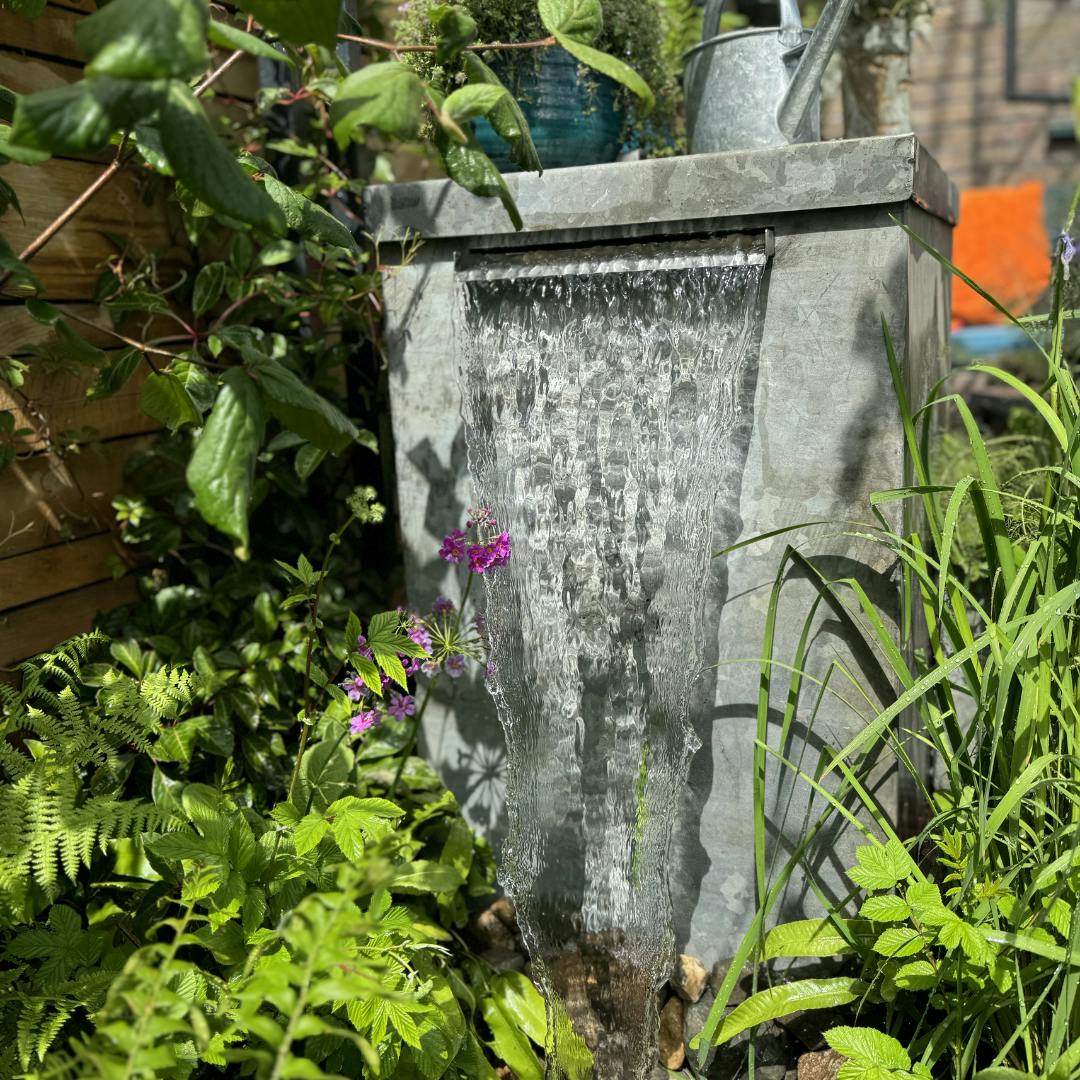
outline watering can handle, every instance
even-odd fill
[[[781,44],[789,48],[793,48],[803,43],[803,25],[798,0],[779,0],[780,18],[780,28],[779,37]]]
[[[702,41],[708,41],[719,34],[722,13],[727,0],[706,0],[702,36]]]

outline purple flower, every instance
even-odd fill
[[[444,666],[446,672],[452,679],[457,679],[465,672],[466,664],[466,660],[464,656],[459,654],[455,654],[446,658]]]
[[[487,626],[486,617],[483,611],[477,610],[472,617],[473,624],[478,633],[483,636],[487,634]]]
[[[359,735],[364,733],[379,723],[380,719],[375,709],[362,711],[350,720],[350,732],[354,735]]]
[[[491,681],[494,676],[494,663],[492,660],[488,660],[485,669],[484,677],[486,681]]]
[[[404,695],[396,693],[391,696],[390,702],[387,707],[388,711],[392,715],[399,720],[404,720],[406,717],[414,715],[416,711],[416,703],[414,698],[410,695]]]
[[[389,676],[384,673],[380,672],[381,690],[385,693],[390,686],[393,685],[393,681]]]
[[[455,606],[453,602],[444,596],[440,595],[435,600],[432,605],[432,613],[436,615],[446,615],[454,612]]]
[[[401,657],[403,667],[407,676],[415,675],[421,666],[421,662],[418,658],[406,657]]]
[[[360,702],[366,691],[366,685],[358,678],[346,678],[340,685],[352,702]]]
[[[502,532],[491,543],[471,545],[468,550],[469,570],[475,573],[484,573],[492,569],[496,569],[507,564],[511,555],[511,541],[508,532]]]
[[[465,559],[465,534],[459,529],[455,528],[445,536],[439,551],[439,556],[445,561],[455,564],[459,564]]]
[[[365,635],[359,634],[356,640],[356,651],[364,658],[370,660],[374,660],[372,649],[368,646]]]
[[[434,659],[430,659],[423,662],[421,666],[422,673],[428,677],[432,677],[438,674],[440,670],[440,663]]]
[[[1071,236],[1068,232],[1063,231],[1060,235],[1061,248],[1060,257],[1063,265],[1067,270],[1077,253],[1077,245]]]
[[[407,635],[410,640],[430,654],[432,646],[432,641],[429,632],[423,625],[418,623],[414,625],[407,631]]]

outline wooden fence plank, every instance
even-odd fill
[[[15,427],[30,427],[55,439],[63,432],[86,428],[93,429],[95,439],[100,441],[157,430],[161,425],[142,411],[139,402],[139,392],[150,371],[144,367],[137,372],[117,394],[105,399],[92,400],[86,399],[86,390],[97,376],[94,369],[71,375],[29,373],[22,390],[31,403],[27,407],[0,383],[0,411],[9,410],[15,414]],[[21,444],[23,449],[37,451],[49,448],[45,438],[31,438]]]
[[[124,489],[124,470],[128,460],[151,444],[153,436],[137,436],[116,440],[62,458],[47,453],[15,462],[0,474],[0,542],[0,559],[22,554],[41,547],[103,531],[111,527],[113,520],[112,499]]]
[[[125,554],[117,537],[107,532],[82,539],[54,545],[23,554],[0,559],[0,612],[24,605],[105,580],[112,580],[110,560]]]
[[[118,251],[106,234],[124,238],[140,251],[166,251],[165,267],[178,264],[182,249],[174,244],[165,206],[159,201],[146,206],[140,192],[139,178],[129,170],[122,170],[96,196],[80,214],[76,216],[40,251],[31,264],[51,300],[86,300],[107,260]],[[101,174],[101,165],[69,160],[53,160],[43,168],[10,164],[4,166],[4,178],[15,188],[20,200],[25,221],[13,214],[5,216],[4,236],[17,253]]]
[[[9,666],[20,660],[48,649],[68,637],[89,630],[98,615],[137,598],[135,579],[129,576],[116,581],[106,581],[0,614],[0,666]]]
[[[0,301],[0,341],[6,354],[14,356],[25,355],[32,347],[43,344],[53,333],[52,328],[33,318],[22,303],[12,301],[5,303]],[[71,318],[72,328],[81,337],[99,348],[112,349],[123,347],[118,338],[110,332],[112,325],[110,317],[101,306],[93,302],[77,303],[72,302],[54,305]],[[121,325],[121,331],[135,340],[149,341],[154,338],[178,334],[178,325],[169,319],[160,317],[152,319],[144,332],[147,316],[133,312]],[[177,347],[182,349],[185,343],[181,342]]]
[[[32,51],[43,55],[52,56],[83,63],[87,60],[75,43],[74,32],[75,23],[83,16],[75,12],[48,3],[38,18],[26,18],[7,11],[0,13],[0,40],[5,48]]]

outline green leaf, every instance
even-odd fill
[[[932,963],[927,960],[916,960],[903,965],[895,974],[894,979],[896,985],[902,989],[913,990],[928,990],[935,986],[939,976]]]
[[[451,867],[432,860],[418,860],[401,866],[388,886],[393,893],[401,892],[416,894],[430,893],[435,894],[451,891],[461,887],[464,882],[460,874]]]
[[[594,48],[562,33],[555,33],[556,40],[568,52],[586,66],[614,80],[628,89],[640,99],[639,112],[644,115],[653,109],[655,100],[652,90],[641,76],[628,65],[615,57]]]
[[[160,107],[165,95],[166,82],[148,82],[100,76],[18,98],[9,146],[56,154],[97,150],[106,145],[114,131],[131,126]]]
[[[347,794],[354,786],[351,781],[353,757],[349,749],[333,740],[328,740],[309,747],[302,758],[296,798],[302,806],[309,802],[314,811],[323,811],[337,799]]]
[[[262,442],[265,425],[261,396],[252,380],[243,369],[232,368],[225,373],[221,390],[196,445],[187,469],[187,482],[195,497],[195,505],[205,520],[238,542],[241,557],[246,557],[248,542],[248,514],[251,500],[256,457]]]
[[[503,87],[485,83],[472,83],[453,91],[446,99],[443,105],[443,112],[459,124],[487,114],[509,96],[508,91]]]
[[[526,118],[513,96],[509,93],[487,114],[487,119],[496,133],[511,147],[511,158],[523,171],[534,171],[542,174],[542,165],[533,142]],[[463,57],[463,68],[470,83],[503,86],[495,73],[475,53],[469,52]]]
[[[897,958],[911,956],[921,951],[928,942],[926,938],[917,931],[909,927],[892,927],[883,931],[876,940],[873,947],[874,951],[880,955],[890,958]]]
[[[964,954],[972,961],[979,964],[989,963],[996,951],[980,930],[954,915],[951,920],[945,923],[938,932],[938,942],[950,952],[959,946]]]
[[[294,469],[298,477],[303,480],[307,480],[310,476],[326,457],[326,451],[314,446],[308,442],[298,448],[294,460]]]
[[[252,15],[266,29],[295,45],[318,44],[332,50],[336,47],[336,38],[339,22],[340,0],[237,0],[240,9]]]
[[[339,86],[330,110],[330,123],[335,140],[342,147],[346,146],[353,131],[360,125],[370,126],[392,137],[404,140],[414,139],[419,130],[423,85],[417,73],[412,67],[398,61],[387,61],[368,65],[348,75]]]
[[[824,1032],[824,1038],[831,1048],[844,1056],[859,1062],[891,1070],[907,1071],[911,1069],[911,1058],[898,1040],[872,1028],[860,1027],[835,1027]]]
[[[252,368],[268,409],[284,426],[302,436],[310,443],[322,450],[333,453],[338,453],[356,440],[358,433],[351,421],[329,401],[307,386],[290,370],[271,358],[261,358]]]
[[[220,299],[226,280],[228,268],[224,262],[217,261],[207,264],[200,269],[196,277],[193,289],[192,307],[195,314],[201,316],[211,309]]]
[[[544,1069],[529,1041],[515,1019],[507,1014],[502,1007],[502,998],[489,994],[482,997],[480,1003],[481,1013],[492,1034],[492,1039],[488,1044],[500,1060],[509,1066],[517,1080],[544,1080]]]
[[[38,150],[13,144],[11,140],[12,132],[11,127],[1,127],[0,132],[0,164],[7,160],[27,165],[34,165],[39,164],[49,159],[50,155],[48,151]],[[7,199],[20,211],[17,198],[12,188]]]
[[[296,230],[302,236],[317,243],[345,248],[355,255],[360,254],[360,250],[349,228],[322,207],[271,176],[266,174],[263,183],[266,192],[282,212],[289,227]]]
[[[736,1006],[720,1025],[713,1040],[716,1045],[726,1042],[747,1029],[801,1010],[831,1008],[851,1003],[866,993],[869,988],[864,982],[850,978],[800,980],[775,986],[752,996]]]
[[[176,177],[198,198],[217,211],[270,233],[280,236],[285,230],[285,218],[261,187],[246,174],[209,125],[201,105],[186,86],[174,82],[170,86],[161,114],[160,126],[162,146]]]
[[[939,886],[929,882],[917,882],[909,886],[906,893],[906,901],[913,915],[922,925],[939,926],[953,918],[953,913],[943,904]]]
[[[911,912],[906,901],[901,897],[894,895],[882,895],[868,898],[862,906],[859,913],[861,917],[878,922],[894,922],[903,921],[910,917]]]
[[[762,960],[768,960],[783,957],[826,957],[855,951],[849,941],[831,919],[806,919],[782,924],[767,932],[763,945]],[[855,919],[844,923],[849,935],[856,936],[865,936],[870,929],[868,924],[858,924]]]
[[[351,796],[337,800],[327,808],[326,816],[336,843],[344,856],[353,862],[359,860],[365,852],[365,841],[378,839],[389,834],[393,829],[392,822],[404,814],[402,809],[388,800],[376,798],[359,798]]]
[[[892,888],[912,872],[913,864],[902,844],[891,839],[887,844],[873,843],[856,848],[855,853],[858,865],[847,872],[849,877],[859,886],[870,891],[878,891]]]
[[[131,348],[123,351],[106,366],[100,369],[96,378],[86,392],[88,400],[100,400],[116,394],[128,381],[136,371],[142,359],[142,351]]]
[[[477,36],[477,24],[470,14],[463,8],[456,5],[438,4],[428,9],[427,18],[438,35],[436,54],[436,63],[444,66],[457,56],[465,47],[475,41]]]
[[[464,145],[449,140],[441,131],[436,139],[442,154],[443,162],[449,177],[472,194],[488,198],[499,198],[517,231],[523,229],[523,221],[511,194],[501,174],[494,164],[473,141]]]
[[[294,845],[297,855],[301,856],[306,854],[317,846],[330,827],[328,823],[319,813],[309,813],[295,825],[292,835]]]
[[[41,282],[25,264],[17,258],[7,241],[0,235],[0,272],[9,274],[11,283],[21,290],[39,292],[44,292],[44,288]]]
[[[74,24],[75,39],[81,50],[92,58],[86,69],[87,74],[138,80],[194,78],[209,67],[209,55],[206,44],[208,9],[204,0],[112,0],[109,4]]]
[[[535,986],[524,974],[517,972],[505,972],[492,977],[488,984],[491,996],[495,999],[503,1013],[538,1046],[545,1047],[547,1022],[544,999]]]
[[[549,34],[556,35],[562,34],[588,45],[597,39],[603,28],[602,8],[599,0],[539,0],[537,8],[542,23]]]
[[[160,422],[174,432],[186,423],[198,426],[202,424],[202,417],[188,392],[179,378],[170,372],[150,374],[143,384],[140,394],[140,406],[145,413]]]
[[[227,23],[211,19],[209,25],[208,36],[211,41],[220,46],[233,50],[241,50],[251,55],[275,61],[289,61],[290,57],[286,52],[257,37]]]

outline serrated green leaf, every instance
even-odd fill
[[[292,838],[297,855],[303,856],[315,848],[326,834],[330,827],[322,815],[315,813],[309,813],[295,824],[292,834]]]
[[[398,868],[389,886],[390,890],[395,893],[424,894],[435,894],[447,892],[461,887],[463,879],[453,868],[432,860],[415,860]]]
[[[202,424],[202,417],[188,392],[179,378],[170,372],[160,372],[149,375],[143,384],[140,394],[140,406],[144,412],[174,431],[187,423],[197,426]]]
[[[196,507],[207,522],[237,540],[243,555],[248,547],[248,516],[252,493],[256,457],[262,442],[265,423],[261,397],[254,383],[242,369],[232,368],[225,373],[222,387],[196,445],[187,469],[187,482],[195,497]]]
[[[74,32],[76,41],[82,51],[93,59],[86,67],[87,74],[137,80],[194,78],[209,67],[209,55],[206,45],[208,7],[202,0],[112,0],[109,4],[75,23]]]
[[[882,895],[868,898],[863,904],[860,910],[860,916],[864,918],[879,922],[896,922],[905,920],[911,915],[911,910],[904,899],[895,895]]]
[[[914,955],[923,949],[928,942],[926,938],[917,931],[909,927],[890,927],[882,932],[876,940],[873,946],[874,951],[880,955],[890,958],[899,958]]]
[[[938,931],[937,941],[950,952],[959,946],[964,954],[975,963],[988,964],[996,953],[996,949],[978,929],[954,914],[951,919],[942,925]]]
[[[898,1040],[871,1027],[833,1027],[824,1032],[824,1038],[831,1048],[844,1056],[869,1065],[875,1065],[887,1070],[909,1071],[911,1067],[910,1057]]]
[[[161,111],[160,126],[162,146],[176,177],[195,195],[209,206],[225,215],[275,235],[285,232],[285,218],[263,189],[248,176],[211,128],[198,101],[185,85],[172,82]]]
[[[262,358],[251,366],[268,409],[284,426],[300,435],[313,445],[328,452],[338,453],[356,440],[358,433],[351,421],[329,401],[307,386],[290,370],[271,358]]]
[[[398,61],[388,61],[367,65],[343,79],[330,108],[330,123],[335,140],[342,148],[347,144],[353,131],[360,125],[373,127],[387,135],[404,140],[413,139],[419,130],[423,88],[420,78],[412,67]]]
[[[910,990],[927,990],[935,986],[938,980],[938,975],[930,961],[926,960],[916,960],[905,964],[894,974],[894,980],[899,988]]]
[[[332,50],[336,47],[336,38],[340,14],[341,0],[245,0],[237,0],[240,9],[252,15],[263,27],[294,45],[317,44]]]
[[[859,846],[855,852],[858,865],[847,871],[849,877],[859,886],[870,891],[880,891],[892,888],[911,873],[914,867],[906,850],[898,841],[891,840],[886,844],[873,843]]]
[[[480,1000],[481,1014],[492,1034],[489,1045],[499,1059],[507,1064],[519,1080],[543,1080],[544,1069],[527,1037],[515,1019],[508,1015],[502,1008],[502,998],[487,993]]]

